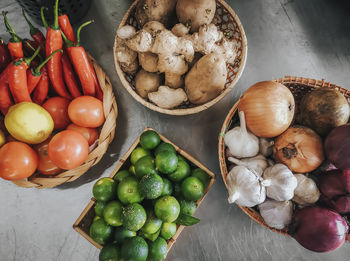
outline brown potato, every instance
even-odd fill
[[[177,16],[180,22],[186,25],[191,25],[191,32],[197,32],[202,25],[211,23],[214,17],[216,10],[216,0],[178,0],[176,7]]]
[[[157,91],[157,90],[160,85],[160,75],[156,73],[153,73],[147,72],[142,69],[137,73],[136,77],[135,82],[136,91],[141,97],[145,99],[148,97],[148,93]]]
[[[150,21],[158,21],[164,24],[166,24],[171,14],[175,9],[176,4],[177,0],[144,0],[140,1],[136,8],[136,18],[138,23],[141,27]]]
[[[202,57],[194,66],[186,76],[185,81],[185,86],[186,92],[191,103],[196,104],[202,104],[208,102],[216,97],[224,90],[227,76],[226,64],[223,56],[216,53],[212,53]]]

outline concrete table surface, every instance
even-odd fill
[[[349,18],[350,6],[347,0],[229,0],[228,2],[239,16],[244,26],[248,41],[248,58],[245,71],[235,88],[220,102],[208,110],[191,116],[175,117],[160,114],[147,109],[133,99],[122,86],[115,71],[112,48],[116,29],[132,0],[94,0],[88,14],[83,20],[94,18],[95,23],[82,31],[82,43],[97,60],[111,78],[119,108],[116,135],[103,160],[77,181],[51,189],[40,190],[19,188],[6,181],[0,180],[0,261],[97,261],[99,251],[86,240],[72,229],[72,225],[92,196],[92,186],[97,179],[110,174],[117,162],[144,128],[149,126],[157,130],[203,163],[217,175],[217,181],[195,214],[201,221],[199,225],[186,228],[168,255],[167,260],[179,261],[186,260],[216,261],[237,260],[290,260],[306,261],[327,260],[337,261],[350,259],[350,244],[343,245],[340,249],[330,253],[318,254],[302,248],[294,239],[271,232],[252,221],[236,206],[227,204],[227,193],[222,180],[219,168],[217,149],[218,134],[226,114],[244,91],[255,82],[292,75],[326,80],[348,88],[350,81],[350,22]],[[14,0],[0,0],[0,10],[9,10],[9,17],[19,35],[29,37],[26,23],[21,17],[19,5]],[[8,39],[3,22],[0,21],[0,37]]]

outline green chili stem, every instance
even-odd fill
[[[58,10],[59,0],[57,0],[55,1],[54,12],[54,21],[53,28],[54,30],[58,30],[60,29],[58,21]]]
[[[49,8],[42,6],[41,9],[41,16],[42,22],[45,28],[47,29],[49,27],[44,15],[44,10],[46,10]]]
[[[31,64],[31,63],[39,53],[41,48],[41,46],[39,46],[36,50],[34,54],[29,58],[24,58],[24,60],[28,66]]]
[[[38,73],[36,74],[40,73],[41,70],[43,66],[45,66],[46,63],[58,52],[64,53],[63,52],[63,50],[62,49],[58,49],[51,54],[35,69],[35,73]]]
[[[5,28],[6,26],[7,32],[9,32],[10,33],[12,38],[13,42],[20,42],[21,40],[17,35],[12,26],[7,17],[7,13],[8,13],[7,11],[3,11],[2,14],[4,18]]]
[[[24,9],[22,9],[22,14],[26,21],[29,26],[30,30],[30,34],[33,35],[37,33],[38,32],[38,28],[34,27],[34,26],[28,18],[25,13]]]
[[[84,23],[81,25],[80,26],[77,31],[77,44],[75,45],[79,46],[80,44],[80,33],[83,28],[88,25],[94,22],[94,20],[89,20],[91,21],[88,21]]]

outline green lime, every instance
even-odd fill
[[[170,239],[174,236],[177,230],[177,225],[174,223],[170,223],[166,222],[164,223],[163,223],[160,234],[165,240],[169,240]]]
[[[154,208],[156,216],[165,222],[172,222],[176,220],[179,215],[180,211],[180,206],[178,202],[175,197],[169,196],[163,196],[156,201]]]
[[[103,215],[103,211],[106,205],[106,203],[101,201],[97,201],[95,204],[95,207],[94,208],[96,216],[98,216],[102,217]]]
[[[169,174],[175,171],[177,167],[178,163],[178,159],[175,153],[174,153],[170,151],[160,151],[156,157],[155,162],[156,168],[161,172],[165,174]]]
[[[168,248],[167,243],[162,237],[158,237],[155,241],[150,243],[149,248],[149,253],[148,260],[151,261],[160,261],[165,260],[167,254]]]
[[[153,234],[160,230],[162,224],[162,220],[161,220],[155,216],[154,212],[150,210],[148,211],[147,212],[147,219],[143,227],[141,228],[142,232],[146,233],[147,234]]]
[[[189,201],[184,199],[180,199],[179,201],[180,207],[180,213],[192,216],[194,213],[197,207],[195,202],[193,201]]]
[[[206,172],[199,168],[197,168],[193,170],[191,176],[193,176],[197,178],[202,182],[204,190],[207,186],[208,186],[210,181],[210,177]]]
[[[99,201],[107,202],[115,197],[117,193],[117,189],[115,181],[113,179],[105,177],[100,179],[94,184],[93,189],[93,196]]]
[[[174,153],[176,153],[176,150],[172,144],[168,143],[161,143],[156,149],[154,154],[155,154],[156,157],[161,151],[170,151]]]
[[[135,165],[138,160],[145,156],[150,155],[151,155],[151,153],[150,151],[145,149],[141,147],[138,147],[134,149],[131,154],[130,159],[132,165]]]
[[[163,180],[163,187],[161,196],[170,196],[173,192],[173,188],[172,184],[168,179],[164,178],[162,178]]]
[[[130,176],[130,175],[129,171],[125,170],[122,170],[120,171],[115,175],[113,179],[117,182],[119,183],[120,182],[126,177]]]
[[[146,242],[142,237],[136,236],[125,241],[122,246],[121,252],[123,260],[128,261],[146,261],[148,254],[148,246]]]
[[[127,206],[122,209],[122,214],[123,226],[127,229],[133,231],[137,231],[142,228],[146,221],[147,217],[145,209],[139,204],[138,203],[134,203]]]
[[[125,178],[119,183],[117,192],[119,200],[124,204],[138,203],[142,201],[143,199],[142,195],[140,194],[139,189],[138,187],[139,183],[136,177],[132,176],[130,176]]]
[[[178,155],[178,162],[177,169],[173,172],[169,174],[168,173],[168,177],[171,181],[175,182],[179,182],[190,175],[191,171],[189,164],[184,160],[181,160]]]
[[[135,168],[134,164],[133,166],[132,164],[129,168],[129,173],[134,174],[132,175],[136,175]]]
[[[118,201],[110,201],[105,207],[104,209],[103,216],[105,220],[109,225],[114,226],[121,226],[122,224],[121,211],[122,213],[122,204]]]
[[[157,239],[160,233],[160,228],[156,233],[150,234],[144,233],[144,232],[140,230],[139,235],[145,239],[147,239],[153,242],[154,241]]]
[[[196,201],[202,197],[203,195],[203,191],[204,191],[202,182],[197,178],[192,176],[187,178],[182,182],[181,186],[181,190],[183,195],[187,200]]]
[[[145,149],[149,149],[150,150],[155,148],[159,145],[160,141],[160,137],[156,132],[152,130],[147,130],[149,131],[145,131],[140,137],[140,142],[141,146]]]
[[[187,164],[187,160],[181,155],[177,155],[179,161],[185,161]]]
[[[136,236],[136,232],[129,230],[123,227],[116,227],[115,230],[114,235],[114,239],[116,243],[121,244],[125,239],[134,237]]]
[[[175,183],[174,186],[174,196],[176,197],[180,197],[182,195],[181,188],[181,184],[177,183]]]
[[[135,170],[136,176],[139,178],[141,178],[145,175],[152,173],[156,174],[155,163],[155,161],[153,157],[151,156],[146,156],[140,159],[139,159],[135,165]]]
[[[162,193],[163,187],[163,181],[161,177],[159,175],[155,174],[148,174],[144,176],[143,176],[139,184],[139,190],[142,196],[143,196],[147,199],[155,199],[159,197]]]
[[[102,245],[106,244],[111,239],[113,231],[113,228],[104,221],[105,220],[101,218],[92,223],[91,227],[90,228],[90,235],[93,240]]]
[[[100,252],[99,257],[99,261],[120,261],[121,259],[121,252],[119,248],[116,244],[111,244],[104,246]]]
[[[97,216],[95,216],[93,220],[93,222],[94,222],[102,218],[103,217]]]

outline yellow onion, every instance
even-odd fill
[[[296,125],[296,126],[291,127],[281,135],[275,140],[274,151],[274,155],[277,161],[281,162],[288,166],[288,168],[294,172],[303,173],[309,172],[314,170],[319,167],[324,159],[323,146],[322,141],[319,135],[315,132],[307,127],[301,126]]]
[[[243,95],[240,100],[238,109],[240,111],[244,111],[246,119],[247,128],[254,134],[259,137],[270,138],[278,136],[286,130],[290,125],[294,116],[295,103],[294,98],[290,90],[285,86],[279,83],[272,81],[265,81],[263,82],[259,82],[250,87]]]

